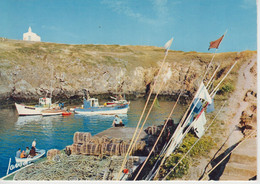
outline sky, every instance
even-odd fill
[[[12,39],[22,40],[23,33],[27,32],[30,25],[33,32],[37,33],[41,38],[43,42],[50,42],[70,44],[98,44],[139,45],[144,45],[162,47],[169,39],[174,38],[171,50],[205,52],[214,52],[214,48],[208,51],[209,42],[217,39],[227,32],[217,52],[225,52],[249,50],[257,50],[257,9],[255,0],[0,0],[0,37],[4,37]]]

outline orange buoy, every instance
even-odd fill
[[[124,169],[123,172],[125,174],[126,174],[130,171],[128,169]]]

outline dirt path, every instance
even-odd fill
[[[244,134],[248,133],[257,128],[256,113],[256,109],[251,110],[256,105],[257,101],[256,95],[257,91],[257,79],[256,75],[257,67],[257,61],[256,56],[242,66],[239,72],[238,80],[236,85],[236,89],[229,100],[229,104],[227,108],[229,109],[229,113],[226,113],[226,117],[229,124],[229,134],[234,130],[231,137],[228,140],[226,147],[230,147],[238,142],[242,137],[243,139]],[[252,138],[248,139],[244,142],[232,153],[228,162],[225,166],[223,173],[220,178],[220,180],[248,180],[256,176],[257,172],[257,164],[256,160],[257,156],[257,137]],[[242,133],[240,128],[239,130],[236,126],[242,126],[240,122],[243,113],[248,114],[248,118],[252,116],[249,126],[250,126],[250,129],[246,129],[247,132]]]
[[[254,117],[251,123],[253,129],[256,129],[256,110],[252,113],[252,105],[257,103],[256,96],[254,96],[257,92],[257,79],[256,75],[257,69],[257,60],[255,55],[252,59],[245,62],[240,68],[238,73],[238,77],[235,90],[232,94],[228,101],[226,106],[222,111],[226,113],[223,113],[221,118],[225,123],[225,128],[226,130],[225,135],[219,134],[218,146],[208,154],[208,157],[204,157],[200,158],[196,164],[191,167],[188,175],[183,178],[185,180],[197,180],[205,170],[203,170],[207,167],[206,172],[212,167],[209,162],[213,157],[221,160],[220,155],[223,155],[224,152],[229,153],[228,147],[229,148],[235,144],[244,137],[244,135],[239,128],[241,115],[243,111],[250,113],[249,115],[253,114]],[[238,147],[232,154],[229,159],[227,163],[222,168],[223,170],[220,174],[217,170],[218,180],[248,180],[256,175],[257,170],[256,167],[257,162],[256,161],[256,142],[257,144],[256,138],[252,138],[247,140]],[[252,90],[254,95],[251,95]],[[228,138],[229,134],[231,136]]]
[[[244,64],[239,71],[239,74],[235,92],[232,95],[229,100],[229,104],[227,108],[226,107],[226,112],[230,112],[226,114],[226,121],[230,123],[229,126],[229,133],[234,130],[234,131],[228,142],[229,147],[238,142],[243,136],[242,132],[238,129],[235,128],[238,124],[240,121],[240,119],[242,112],[246,110],[251,104],[249,101],[244,101],[245,96],[248,91],[249,90],[253,90],[251,91],[257,92],[257,81],[255,76],[254,75],[254,71],[252,74],[250,71],[252,67],[256,66],[257,59],[256,58],[252,58],[252,60]]]

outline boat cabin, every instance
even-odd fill
[[[87,100],[84,98],[84,108],[99,107],[99,104],[98,99],[92,98],[91,98]]]
[[[51,98],[39,98],[39,105],[45,106],[48,105],[50,106],[52,102],[51,103]]]

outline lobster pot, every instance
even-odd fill
[[[106,155],[107,153],[107,148],[109,144],[110,143],[102,143],[101,146],[101,153],[102,155]]]
[[[142,152],[144,149],[146,145],[147,144],[143,141],[141,141],[137,143],[134,147],[132,153],[133,151],[133,155],[137,153],[138,155],[138,152]]]
[[[119,147],[120,153],[121,155],[125,155],[129,147],[129,143],[127,143],[123,141],[124,142],[121,142]]]
[[[108,137],[104,136],[98,139],[99,144],[108,143],[112,142],[111,141]]]
[[[77,148],[76,144],[73,144],[70,146],[65,147],[68,149],[70,148],[71,152],[71,154],[78,154],[76,153],[77,151],[77,150],[76,146]]]
[[[110,156],[115,155],[119,156],[120,154],[120,143],[111,143],[109,147],[107,148],[111,149],[106,151],[108,151]]]
[[[91,137],[91,134],[88,132],[75,132],[74,135],[73,140],[74,144],[78,144],[79,143],[81,144],[85,144],[90,141]]]
[[[160,132],[159,127],[158,127],[154,125],[153,126],[146,128],[145,131],[148,135],[154,135],[155,136],[160,134]]]
[[[60,153],[60,150],[54,149],[50,149],[52,150],[48,150],[47,155],[47,159],[49,160],[53,158],[55,156]]]
[[[108,144],[106,144],[105,149],[105,153],[106,155],[110,155],[111,152],[110,152],[112,149],[112,144],[110,143]]]
[[[76,144],[76,149],[75,154],[81,154],[81,152],[83,148],[82,149],[83,145],[84,144]]]
[[[121,139],[115,138],[116,139],[112,139],[112,143],[121,143],[123,141]]]
[[[99,144],[89,143],[85,145],[84,146],[84,154],[91,155],[96,155],[96,156],[100,155],[101,149],[101,145]]]

